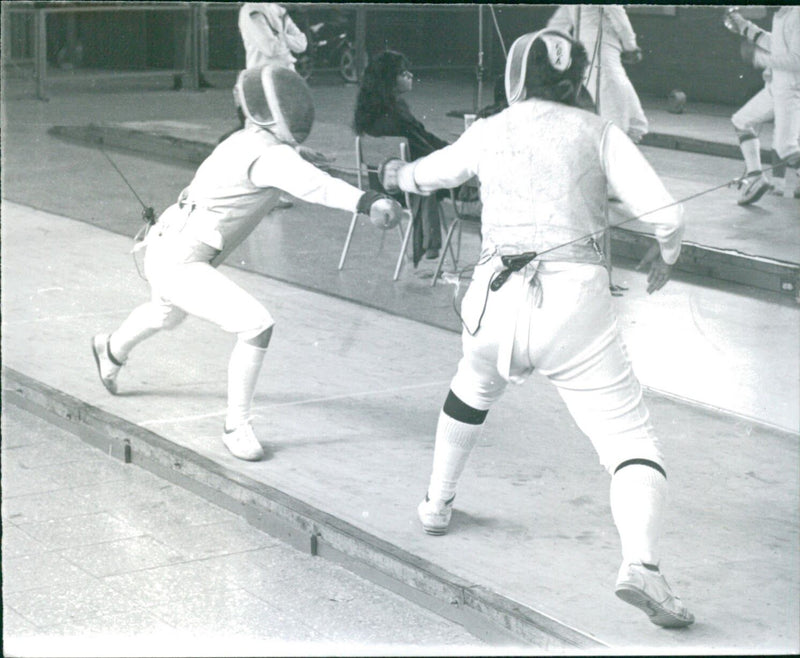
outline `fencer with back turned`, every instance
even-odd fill
[[[621,542],[622,559],[614,591],[620,598],[646,612],[652,622],[663,627],[685,627],[695,620],[664,579],[659,566],[658,537],[667,494],[666,464],[617,326],[604,257],[596,239],[608,228],[603,208],[610,189],[632,215],[654,226],[656,240],[639,265],[647,270],[647,291],[652,294],[666,284],[681,250],[682,212],[640,151],[618,126],[576,106],[588,58],[583,46],[560,31],[546,30],[520,37],[509,50],[505,79],[509,108],[491,117],[477,120],[451,145],[409,164],[396,160],[384,165],[384,186],[419,194],[456,186],[477,175],[483,204],[481,253],[461,308],[463,353],[436,426],[432,471],[426,496],[417,509],[424,530],[431,535],[444,534],[450,525],[457,483],[492,406],[500,399],[509,382],[521,383],[536,369],[554,384],[578,426],[589,438],[610,478],[610,505]]]
[[[144,271],[151,288],[151,299],[134,310],[114,332],[97,334],[92,340],[92,349],[101,382],[110,393],[117,394],[119,373],[134,347],[162,329],[173,329],[189,314],[205,319],[238,337],[228,363],[227,406],[222,441],[231,453],[241,459],[258,460],[264,457],[264,449],[253,431],[250,415],[252,399],[275,321],[263,304],[216,269],[274,208],[282,191],[309,202],[347,211],[365,213],[380,229],[396,226],[404,210],[390,197],[371,191],[365,192],[316,168],[297,153],[296,147],[309,136],[315,115],[310,90],[299,75],[287,68],[269,65],[240,72],[235,89],[237,101],[247,118],[245,126],[220,143],[197,170],[189,186],[180,194],[178,202],[164,211],[145,239]]]

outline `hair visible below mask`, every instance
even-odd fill
[[[512,45],[507,62],[505,76],[506,95],[510,105],[528,98],[535,97],[575,106],[581,86],[588,58],[582,45],[564,33],[556,30],[548,29],[520,36]]]

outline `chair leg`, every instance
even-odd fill
[[[451,254],[452,257],[452,247],[451,245],[453,232],[458,224],[460,229],[460,219],[456,218],[451,224],[446,235],[442,251],[437,264],[437,267],[432,278],[431,287],[435,286],[438,279],[441,274],[448,248],[450,248]],[[454,258],[454,269],[457,269],[457,262]]]
[[[454,269],[456,269],[458,260],[453,250],[452,242],[445,239],[443,243],[443,247],[442,251],[445,252],[449,249],[450,254]],[[453,224],[454,224],[460,221],[457,215],[445,231],[445,221],[442,217],[442,222],[441,231],[444,236],[450,235],[451,228]]]
[[[358,218],[358,213],[354,213],[351,220],[346,239],[337,269],[342,270],[344,265],[344,264],[351,242],[352,238]]]
[[[411,216],[410,212],[407,212],[408,218],[408,224],[403,239],[402,244],[396,266],[393,278],[394,281],[398,280],[406,253],[409,240],[411,236],[413,225],[413,219]]]

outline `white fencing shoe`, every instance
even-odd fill
[[[105,388],[113,395],[117,395],[117,387],[116,378],[123,364],[115,363],[110,355],[108,346],[109,338],[109,334],[98,334],[92,338],[92,350],[100,379]]]
[[[678,628],[688,626],[694,622],[694,616],[687,610],[678,597],[674,595],[664,577],[657,568],[651,569],[639,563],[623,563],[618,574],[615,591],[616,595],[625,602],[639,608],[647,614],[652,623],[667,628]]]
[[[755,203],[767,192],[773,187],[763,174],[759,174],[755,175],[747,176],[740,181],[739,185],[741,192],[737,203],[740,205],[749,205]]]
[[[451,519],[453,502],[455,495],[446,501],[431,501],[426,494],[425,498],[418,506],[418,515],[425,532],[432,535],[445,535]]]
[[[230,452],[238,458],[250,461],[257,461],[262,459],[265,454],[263,449],[253,431],[251,424],[248,422],[243,424],[231,431],[225,430],[222,438],[223,442]]]

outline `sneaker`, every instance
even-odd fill
[[[737,203],[742,206],[752,204],[756,202],[773,187],[762,173],[759,174],[747,176],[740,180],[739,185],[741,192]]]
[[[107,391],[113,395],[117,395],[117,386],[116,379],[122,365],[112,360],[108,347],[109,339],[109,334],[98,334],[92,338],[92,350],[100,379]]]
[[[431,535],[441,535],[445,534],[451,519],[452,511],[452,506],[455,495],[446,501],[431,501],[426,493],[425,499],[418,506],[418,515],[425,532]]]
[[[248,422],[231,431],[225,430],[222,439],[224,444],[233,455],[241,459],[251,461],[257,461],[263,458],[265,453],[254,433],[251,424]]]
[[[640,563],[623,563],[620,569],[616,584],[615,593],[620,599],[640,609],[646,613],[652,623],[667,628],[678,628],[688,626],[694,622],[694,617],[683,605],[680,599],[674,595],[665,579],[658,569],[653,570]]]
[[[433,248],[431,248],[426,251],[425,255],[426,259],[432,260],[435,259],[439,258],[440,253],[439,249]]]

